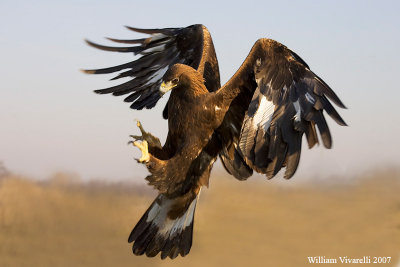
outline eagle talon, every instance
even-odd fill
[[[129,135],[132,139],[137,140],[143,140],[143,136],[131,135]],[[131,140],[130,142],[132,142]]]
[[[142,136],[138,136],[130,135],[130,136],[133,140],[128,141],[127,144],[128,145],[132,145],[130,144],[134,145],[134,142],[138,140],[141,140],[139,141],[143,140]]]
[[[150,159],[150,154],[148,152],[148,144],[146,140],[144,140],[140,142],[138,141],[129,141],[135,146],[139,148],[142,153],[142,155],[140,159],[137,159],[138,162],[143,163],[147,163]]]
[[[148,145],[150,145],[150,147],[155,147],[162,148],[162,146],[160,140],[156,137],[154,136],[150,133],[145,131],[140,121],[138,120],[136,120],[136,124],[140,131],[142,135],[140,136],[135,135],[131,135],[129,136],[135,140],[133,141],[139,140],[143,141],[147,141]],[[129,144],[132,143],[130,140]]]

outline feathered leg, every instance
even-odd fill
[[[151,159],[146,157],[147,154],[153,155],[155,158],[160,159],[167,159],[169,154],[167,150],[162,147],[160,140],[156,137],[150,133],[145,131],[140,122],[141,121],[137,121],[137,124],[136,124],[140,131],[142,135],[141,136],[137,135],[130,135],[130,137],[134,139],[130,141],[129,140],[128,144],[132,144],[137,147],[141,150],[144,157],[140,158],[143,159],[138,161],[141,163],[145,163],[147,162]]]

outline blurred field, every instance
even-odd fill
[[[392,256],[392,263],[384,266],[395,266],[400,260],[400,176],[398,171],[378,172],[364,179],[353,178],[357,181],[349,185],[308,182],[294,186],[283,186],[279,183],[257,179],[243,182],[214,174],[209,189],[203,189],[198,206],[195,219],[194,242],[191,253],[187,257],[162,261],[158,258],[136,257],[131,252],[131,245],[126,242],[132,228],[150,203],[156,193],[145,187],[127,183],[108,184],[100,182],[82,183],[67,174],[59,174],[45,182],[35,182],[19,177],[11,176],[0,179],[0,266],[232,266],[308,266],[307,256],[324,256],[331,259],[340,256],[356,257],[369,256]]]

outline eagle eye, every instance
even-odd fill
[[[179,82],[179,78],[174,78],[172,81],[173,84],[177,84]]]

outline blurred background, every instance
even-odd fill
[[[197,208],[194,223],[193,245],[190,254],[183,258],[161,260],[159,255],[154,258],[133,255],[127,240],[129,234],[156,194],[147,187],[127,182],[104,182],[92,180],[88,183],[81,183],[71,174],[59,173],[44,181],[39,182],[16,176],[6,176],[0,182],[0,266],[197,266],[309,266],[308,257],[340,258],[391,257],[391,262],[383,266],[398,266],[400,253],[400,173],[394,170],[371,173],[362,177],[353,177],[353,184],[333,184],[322,182],[311,182],[293,186],[284,186],[255,179],[243,183],[215,172],[209,190],[203,190]]]
[[[400,40],[398,11],[400,7],[399,1],[247,1],[238,3],[210,1],[187,2],[167,1],[160,3],[137,1],[35,1],[1,0],[0,5],[1,62],[0,105],[0,176],[0,266],[132,266],[180,264],[203,265],[301,266],[306,263],[306,256],[324,256],[328,257],[389,256],[397,259],[400,254],[400,200],[397,193],[399,188],[400,144],[399,88],[397,84]],[[222,83],[226,82],[237,70],[258,38],[267,37],[283,43],[302,57],[318,75],[332,87],[349,109],[339,111],[350,127],[338,127],[329,117],[328,121],[333,137],[333,149],[327,150],[320,146],[311,150],[304,147],[299,168],[293,179],[284,181],[281,174],[269,182],[262,175],[254,175],[249,181],[240,183],[225,173],[218,161],[214,168],[209,191],[204,189],[197,212],[192,251],[188,257],[173,262],[132,256],[126,240],[131,229],[150,203],[155,194],[143,181],[148,171],[133,160],[140,155],[133,147],[126,145],[129,134],[138,134],[134,119],[140,119],[147,130],[165,140],[168,124],[160,118],[166,97],[152,110],[132,111],[122,98],[96,95],[91,91],[113,85],[108,76],[91,76],[82,74],[78,69],[106,67],[131,61],[134,56],[100,51],[89,47],[82,41],[86,38],[99,43],[110,44],[102,37],[139,38],[144,36],[124,29],[124,25],[139,27],[175,27],[186,26],[200,22],[207,26],[212,35],[220,66]]]

